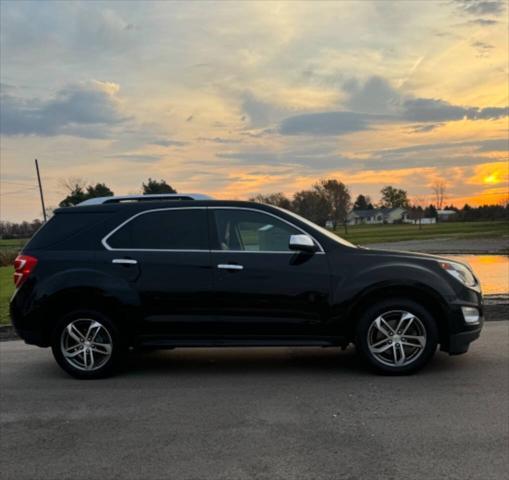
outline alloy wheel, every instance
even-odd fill
[[[72,366],[77,369],[85,371],[91,371],[98,370],[106,364],[112,355],[113,348],[113,344],[111,336],[106,327],[96,320],[92,319],[76,319],[67,325],[62,332],[60,343],[61,352],[65,360]]]
[[[380,315],[372,321],[367,334],[367,342],[369,350],[376,360],[385,365],[393,367],[404,367],[414,362],[423,352],[426,346],[427,337],[426,330],[421,320],[416,316],[410,312],[402,310],[391,310]]]

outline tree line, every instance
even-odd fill
[[[422,218],[437,217],[437,209],[455,210],[454,220],[459,221],[494,220],[507,220],[509,216],[509,203],[505,201],[505,205],[486,205],[475,207],[466,204],[461,209],[451,205],[445,205],[445,185],[440,181],[432,186],[435,202],[427,205],[417,199],[412,203],[408,197],[408,191],[388,185],[381,189],[379,202],[375,202],[367,195],[359,194],[353,201],[349,188],[338,179],[322,179],[307,190],[302,190],[289,197],[283,193],[259,194],[248,200],[272,205],[292,211],[320,225],[335,228],[342,226],[347,229],[348,216],[351,210],[368,210],[378,208],[405,208],[410,219],[418,220]],[[114,195],[113,191],[104,183],[89,184],[81,179],[71,179],[62,184],[66,191],[66,195],[59,203],[59,207],[70,207],[91,198]],[[28,238],[41,226],[41,221],[36,219],[31,222],[14,222],[0,221],[0,238]],[[142,183],[141,192],[147,194],[177,193],[177,190],[165,181],[150,178]]]
[[[368,195],[360,194],[351,202],[350,190],[342,183],[333,179],[320,181],[309,190],[305,190],[295,193],[291,199],[282,193],[262,194],[254,196],[249,200],[273,205],[293,211],[320,225],[332,224],[334,228],[342,224],[347,228],[348,215],[351,210],[370,210],[378,208],[396,208],[400,207],[406,209],[408,218],[418,221],[423,218],[438,218],[438,210],[450,210],[456,212],[451,221],[502,220],[509,220],[509,200],[499,204],[483,205],[476,208],[466,204],[461,208],[445,204],[446,194],[445,183],[439,180],[432,185],[434,203],[427,204],[423,199],[417,198],[411,203],[407,191],[390,185],[383,187],[380,191],[380,200],[374,203]]]
[[[92,198],[112,196],[115,194],[105,183],[87,184],[83,179],[72,179],[63,182],[62,185],[67,192],[66,196],[59,204],[60,207],[67,207],[76,205],[84,201]],[[142,183],[142,194],[151,194],[178,193],[175,189],[164,180],[155,180],[150,177],[146,183]]]
[[[311,189],[297,192],[290,199],[280,192],[266,195],[259,194],[249,200],[273,205],[290,210],[322,226],[330,225],[333,229],[343,224],[346,232],[349,213],[353,210],[371,210],[377,208],[411,208],[410,202],[407,191],[391,186],[384,186],[380,192],[380,201],[375,204],[368,195],[359,194],[353,202],[348,186],[335,179],[324,179],[313,185]]]

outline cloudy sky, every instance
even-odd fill
[[[244,199],[254,194],[281,191],[290,195],[324,177],[336,177],[348,185],[354,195],[365,192],[378,201],[380,187],[389,184],[405,188],[414,199],[431,200],[431,184],[439,177],[447,182],[448,200],[457,204],[497,202],[508,197],[508,2],[491,0],[287,2],[70,2],[29,2],[1,0],[0,36],[2,220],[32,219],[40,214],[32,159],[39,158],[48,205],[55,206],[63,196],[61,180],[79,176],[90,182],[105,182],[118,194],[137,193],[146,178],[163,178],[180,191],[204,192],[220,198]]]

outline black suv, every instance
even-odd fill
[[[27,343],[51,348],[59,366],[77,378],[100,378],[113,372],[129,348],[155,348],[231,346],[317,346],[344,347],[353,342],[365,361],[381,373],[396,374],[412,373],[428,362],[438,346],[451,354],[462,354],[479,335],[484,320],[480,284],[468,266],[447,259],[421,254],[373,250],[352,245],[326,230],[289,211],[267,205],[237,201],[218,201],[183,195],[171,197],[119,198],[96,199],[75,207],[59,209],[26,246],[15,261],[16,291],[11,301],[11,317],[18,333]]]

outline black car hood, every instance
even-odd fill
[[[386,256],[405,258],[410,259],[414,258],[415,259],[429,260],[440,261],[450,261],[464,265],[468,267],[465,263],[449,257],[431,254],[416,252],[394,250],[382,249],[372,249],[368,247],[360,247],[360,249],[368,254]]]

